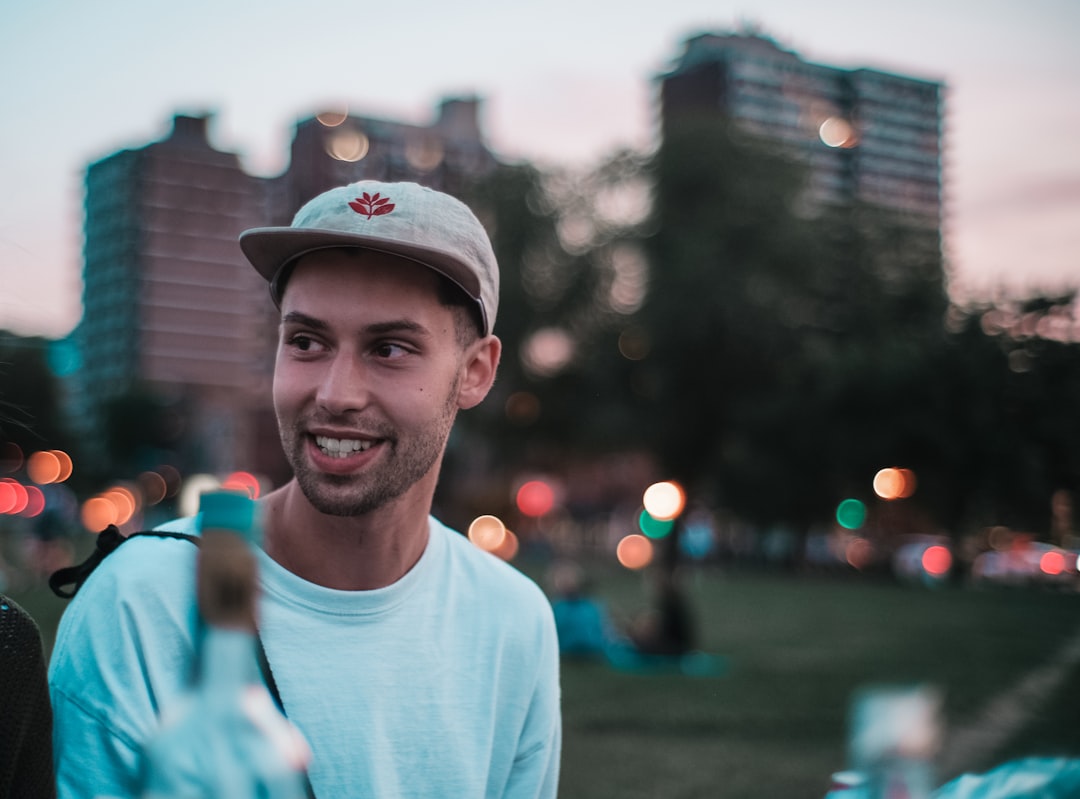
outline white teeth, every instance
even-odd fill
[[[366,440],[364,441],[352,439],[338,439],[325,436],[316,436],[315,439],[317,445],[323,453],[334,457],[343,458],[349,456],[354,452],[368,450],[371,446],[373,442]]]

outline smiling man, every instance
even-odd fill
[[[294,478],[260,500],[264,531],[260,636],[287,715],[306,736],[312,748],[311,785],[317,797],[555,798],[561,741],[557,643],[550,606],[537,585],[429,515],[443,455],[457,412],[481,403],[494,381],[502,345],[492,332],[497,308],[498,270],[487,234],[467,207],[447,195],[412,184],[363,182],[325,192],[299,211],[291,227],[257,229],[241,235],[241,248],[267,282],[281,319],[272,393],[282,442]],[[158,711],[182,691],[196,653],[194,611],[194,547],[182,540],[140,537],[119,548],[90,576],[64,616],[50,668],[61,797],[132,796],[142,744],[154,733]],[[183,518],[164,527],[191,534],[195,521]]]

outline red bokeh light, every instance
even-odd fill
[[[519,489],[516,495],[516,504],[522,514],[532,517],[540,517],[550,512],[554,506],[555,498],[554,492],[550,485],[540,480],[532,480],[523,484]]]
[[[932,576],[941,576],[947,573],[950,569],[952,565],[952,556],[948,548],[940,545],[935,545],[927,548],[922,555],[922,565],[925,571]]]
[[[1060,552],[1056,551],[1050,551],[1043,554],[1040,560],[1040,569],[1044,574],[1052,576],[1060,575],[1066,568],[1066,563],[1064,555]]]

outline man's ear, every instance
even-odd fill
[[[476,406],[485,398],[494,382],[501,355],[501,341],[495,335],[489,335],[471,343],[465,352],[462,363],[462,372],[458,395],[458,406],[462,409],[468,409]]]

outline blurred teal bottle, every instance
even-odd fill
[[[256,621],[258,570],[254,546],[258,530],[253,501],[244,494],[223,491],[204,494],[200,504],[202,542],[198,554],[197,601],[205,632],[200,648],[197,679],[192,691],[181,703],[163,714],[161,730],[144,751],[140,799],[303,799],[307,796],[305,772],[310,753],[300,733],[279,711],[261,677],[257,656]]]

